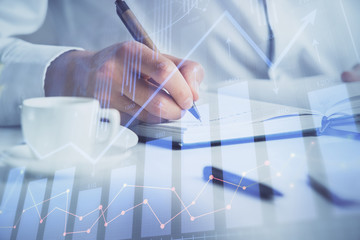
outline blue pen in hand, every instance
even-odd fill
[[[238,175],[210,166],[206,166],[203,170],[203,178],[208,181],[209,179],[215,184],[223,185],[225,187],[233,189],[238,191],[238,192],[250,195],[254,197],[258,197],[262,199],[270,200],[274,198],[274,196],[283,196],[282,193],[266,185]]]
[[[134,14],[124,0],[116,0],[115,3],[116,7],[116,11],[121,20],[124,24],[127,29],[135,40],[145,45],[156,52],[158,52],[159,51],[150,37],[140,23]],[[193,116],[201,122],[201,119],[200,114],[194,102],[193,101],[193,106],[188,110]],[[155,82],[155,85],[159,85]]]

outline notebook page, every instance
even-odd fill
[[[236,125],[254,123],[277,117],[284,117],[294,115],[314,114],[311,110],[297,108],[281,105],[245,99],[236,98],[229,96],[221,95],[222,109],[221,114],[214,112],[210,112],[209,118],[202,119],[201,122],[194,117],[190,112],[186,111],[184,116],[180,120],[167,122],[168,123],[155,124],[156,127],[168,129],[176,129],[180,128],[187,129],[212,126],[210,127],[217,127],[221,124],[230,126]],[[216,104],[216,94],[211,94],[211,97],[207,97],[209,105]],[[201,117],[206,115],[202,106],[202,105],[197,105]],[[252,109],[243,109],[236,107],[239,105],[250,105]]]

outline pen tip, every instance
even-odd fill
[[[195,106],[194,106],[188,110],[194,117],[200,121],[201,121],[200,115]]]

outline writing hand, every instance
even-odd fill
[[[164,119],[174,120],[180,118],[183,110],[191,108],[194,101],[199,98],[198,87],[204,76],[203,68],[197,62],[187,61],[177,70],[177,66],[182,60],[171,56],[153,52],[149,47],[137,42],[126,42],[113,45],[97,52],[81,51],[70,51],[63,54],[53,61],[47,71],[45,81],[45,96],[81,96],[98,98],[106,106],[117,109],[122,113],[132,116],[144,105],[157,89],[157,85],[161,84],[171,76],[162,89],[155,95],[138,116],[139,120],[151,123],[157,123]],[[122,114],[122,121],[125,119]]]

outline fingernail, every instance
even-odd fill
[[[193,99],[192,98],[188,98],[184,103],[185,110],[186,109],[190,109],[192,107],[193,103]]]

